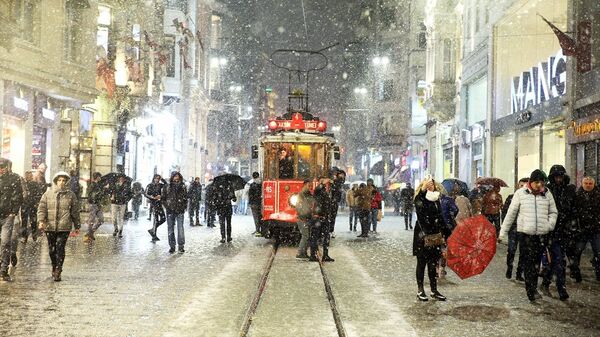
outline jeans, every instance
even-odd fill
[[[358,220],[358,211],[356,207],[355,206],[351,206],[350,208],[349,206],[349,224],[351,232],[352,230],[356,231],[356,227]]]
[[[370,210],[369,219],[369,225],[372,225],[372,228],[373,232],[376,232],[377,226],[377,218],[379,210],[377,209],[372,209]]]
[[[141,200],[138,204],[138,202],[132,202],[133,213],[134,215],[134,219],[137,219],[139,215],[139,211],[141,204]]]
[[[368,235],[370,223],[369,222],[369,217],[370,211],[368,210],[362,210],[362,209],[357,211],[360,223],[361,223],[361,235],[367,236]]]
[[[185,241],[184,228],[183,224],[184,222],[184,213],[179,214],[171,213],[167,213],[166,220],[167,218],[168,232],[168,240],[170,247],[174,249],[176,244],[175,235],[175,225],[177,225],[177,244],[180,249],[184,248]]]
[[[231,226],[232,212],[232,207],[230,206],[226,206],[218,209],[218,210],[220,229],[222,239],[226,239],[224,238],[230,239],[232,230]]]
[[[524,233],[520,233],[520,239],[519,243],[521,251],[520,251],[523,256],[523,261],[525,284],[527,295],[530,299],[534,296],[537,291],[539,267],[540,263],[540,258],[546,246],[545,236],[537,235],[529,235]]]
[[[515,256],[517,250],[521,233],[519,233],[515,230],[511,230],[508,234],[508,239],[507,262],[507,266],[512,268]],[[523,255],[522,247],[519,254],[519,258],[517,266],[517,275],[522,275],[523,269]]]
[[[261,233],[262,225],[262,213],[261,206],[259,205],[252,205],[250,206],[255,226],[255,231],[259,233]]]
[[[549,286],[551,283],[553,274],[557,275],[556,276],[556,286],[559,294],[566,292],[566,288],[565,281],[566,278],[565,273],[565,260],[561,246],[560,242],[557,240],[553,240],[551,244],[548,247],[551,259],[550,260],[550,264],[548,270],[544,273],[542,285]]]
[[[328,222],[319,220],[313,223],[310,229],[310,238],[309,242],[310,248],[310,255],[315,256],[318,249],[318,242],[321,237],[323,238],[322,244],[323,246],[323,257],[328,256],[328,250],[330,239],[330,227]]]
[[[19,240],[19,236],[21,232],[22,224],[22,220],[19,213],[15,218],[13,224],[13,228],[11,233],[10,244],[10,251],[11,255],[16,255],[18,248]]]
[[[189,205],[189,213],[190,225],[193,225],[194,223],[193,219],[195,214],[196,222],[197,226],[198,225],[200,221],[199,220],[200,215],[199,214],[200,207],[200,203],[201,202],[197,201],[190,200]]]
[[[111,212],[113,223],[115,230],[121,231],[123,230],[125,213],[126,211],[126,205],[111,204]]]
[[[22,223],[21,230],[21,234],[23,238],[27,239],[30,230],[33,239],[35,238],[37,233],[37,207],[29,206],[22,208],[21,215]],[[29,223],[29,227],[27,226]]]
[[[575,248],[575,252],[572,263],[571,269],[578,273],[580,272],[579,268],[581,256],[586,247],[586,246],[589,241],[592,248],[594,259],[594,266],[596,277],[600,281],[600,233],[590,233],[588,234],[584,234],[577,242]]]
[[[298,255],[307,255],[307,248],[310,230],[310,223],[306,220],[302,220],[298,219],[297,225],[299,230],[301,234],[301,239],[298,248]]]
[[[46,232],[49,250],[49,254],[52,262],[53,269],[56,268],[62,269],[63,264],[65,257],[65,247],[69,236],[69,232]]]
[[[248,203],[248,199],[243,198],[240,202],[239,213],[239,214],[243,215],[247,215]]]
[[[101,226],[104,220],[103,217],[103,212],[101,208],[101,205],[95,204],[89,204],[88,211],[89,211],[88,220],[88,233],[87,231],[88,236],[92,236],[95,231]]]
[[[0,257],[1,261],[0,266],[0,273],[6,273],[8,270],[10,259],[11,243],[11,239],[15,218],[15,216],[7,216],[0,219],[0,227],[1,225],[0,234]]]

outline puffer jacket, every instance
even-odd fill
[[[37,216],[38,222],[43,222],[47,225],[44,230],[48,232],[67,232],[72,230],[72,228],[80,229],[80,213],[79,202],[76,195],[70,191],[68,181],[63,188],[59,189],[55,184],[42,195],[38,208]],[[55,175],[54,182],[58,176],[69,176],[64,172],[60,172]]]
[[[544,235],[554,230],[556,223],[558,213],[552,193],[547,189],[543,192],[539,194],[534,194],[530,188],[524,187],[515,192],[509,208],[502,224],[500,237],[505,237],[516,218],[517,226],[517,232],[524,233],[530,235]]]
[[[355,206],[360,210],[367,211],[371,210],[371,198],[372,198],[370,190],[366,187],[362,188],[358,188],[354,193]]]

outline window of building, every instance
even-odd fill
[[[108,51],[110,27],[112,22],[112,16],[111,9],[112,8],[100,5],[98,7],[98,18],[97,25],[98,23],[97,32],[96,45],[103,48],[103,52],[107,55]]]
[[[395,9],[393,8],[381,7],[380,14],[381,25],[381,29],[386,30],[392,29],[394,28],[396,24]]]
[[[222,20],[221,16],[216,14],[212,14],[211,16],[210,37],[210,48],[215,49],[221,49],[222,37]]]
[[[165,7],[171,9],[176,9],[186,13],[187,10],[187,0],[166,0],[165,3]]]
[[[490,7],[489,2],[486,2],[485,7],[485,11],[484,15],[485,21],[486,26],[489,22]]]
[[[479,32],[480,26],[480,0],[475,0],[474,14],[475,26],[475,33]]]
[[[41,18],[40,13],[40,6],[41,8],[40,0],[10,0],[10,17],[15,20],[19,29],[19,37],[22,39],[35,45],[39,45],[40,39]]]
[[[83,21],[84,13],[83,8],[72,1],[67,1],[65,5],[64,41],[64,58],[70,62],[81,63],[82,52],[82,48],[85,44],[84,42],[85,36],[83,30]]]
[[[467,107],[466,112],[467,116],[467,122],[469,126],[486,119],[487,109],[487,76],[482,77],[482,78],[467,86]]]
[[[168,58],[166,64],[166,77],[175,77],[176,71],[176,42],[174,36],[165,36],[165,47],[167,50],[167,56]]]
[[[425,49],[427,46],[427,36],[426,27],[422,22],[420,25],[420,31],[418,35],[418,48],[423,49]]]
[[[512,194],[515,177],[515,132],[508,132],[510,133],[493,138],[493,154],[492,167],[493,171],[492,176],[497,177],[505,181],[509,187],[501,190],[508,193],[502,197],[506,198],[510,192]]]
[[[443,73],[442,75],[444,81],[454,81],[454,74],[455,70],[453,64],[453,52],[454,45],[451,39],[444,39],[443,44],[443,62],[442,69]]]
[[[453,162],[453,149],[454,148],[450,147],[443,150],[443,178],[445,179],[454,177],[454,173],[453,169],[454,167]]]

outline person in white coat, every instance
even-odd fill
[[[538,169],[531,173],[528,184],[515,192],[510,206],[502,224],[499,237],[500,242],[506,242],[509,229],[516,219],[518,233],[520,233],[520,244],[524,260],[523,264],[527,297],[532,302],[542,297],[537,290],[538,275],[541,256],[545,251],[548,244],[548,233],[554,229],[558,213],[552,193],[545,186],[546,176],[544,172]]]

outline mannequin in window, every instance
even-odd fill
[[[279,179],[288,179],[293,178],[294,172],[294,167],[292,159],[292,157],[290,156],[285,148],[283,148],[279,150],[278,160],[279,158]]]

